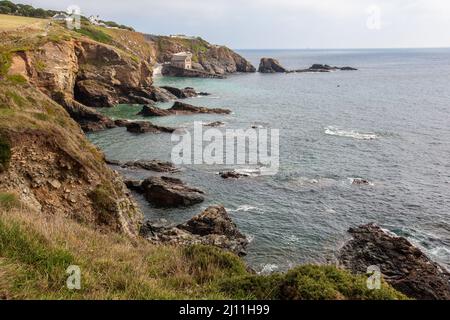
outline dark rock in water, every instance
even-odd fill
[[[151,203],[158,207],[176,207],[191,206],[203,202],[204,198],[203,196],[204,192],[198,189],[187,186],[179,179],[167,177],[150,177],[142,182],[142,187],[145,198]]]
[[[260,62],[259,70],[257,70],[261,73],[285,73],[289,70],[286,69],[282,66],[281,65],[278,60],[271,58],[262,58]]]
[[[232,110],[217,108],[210,108],[195,106],[177,101],[178,102],[175,102],[173,106],[169,109],[168,110],[174,114],[230,114]]]
[[[178,98],[167,90],[162,88],[156,87],[152,90],[152,98],[154,101],[163,102],[169,102],[177,99]]]
[[[128,189],[142,193],[142,181],[138,180],[125,180],[124,182]]]
[[[370,185],[370,182],[368,180],[364,179],[356,178],[358,179],[353,179],[353,180],[352,184],[355,185]]]
[[[358,71],[358,69],[351,67],[343,67],[341,68],[340,69],[340,70],[345,71]]]
[[[183,89],[175,88],[176,87],[163,86],[161,88],[166,90],[175,96],[179,99],[191,98],[192,97],[197,97],[198,95],[194,88],[188,87],[187,87]]]
[[[331,66],[324,64],[313,64],[310,68],[297,70],[295,72],[299,73],[306,72],[328,72],[340,70],[345,71],[356,71],[357,69],[350,67],[342,67]]]
[[[163,109],[153,106],[144,105],[142,109],[137,115],[139,115],[145,117],[156,117],[167,116],[171,114],[171,112],[167,110]]]
[[[212,94],[205,92],[200,92],[199,91],[198,96],[209,96]]]
[[[166,162],[155,160],[137,160],[135,161],[131,161],[124,163],[123,162],[120,166],[123,168],[131,168],[131,169],[135,168],[142,169],[150,171],[166,173],[171,173],[178,172],[179,170],[174,164],[170,162]]]
[[[220,121],[215,121],[217,122],[207,123],[209,124],[204,124],[205,127],[220,127],[224,125],[225,125],[225,123]]]
[[[247,174],[242,174],[235,171],[229,171],[227,172],[220,172],[219,175],[224,179],[238,179],[244,177],[249,177],[249,175]]]
[[[122,164],[122,162],[117,160],[105,159],[105,162],[109,165],[117,166],[121,166]]]
[[[240,232],[235,224],[231,219],[223,206],[213,206],[208,208],[200,214],[183,224],[177,226],[165,227],[158,224],[146,223],[142,229],[145,236],[151,241],[155,243],[165,243],[177,245],[184,245],[201,244],[215,246],[232,252],[240,256],[246,255],[246,248],[249,243],[245,235]]]
[[[177,129],[166,127],[156,126],[149,122],[131,122],[126,125],[127,131],[134,133],[172,133]]]
[[[117,127],[126,127],[130,122],[130,121],[122,119],[117,119],[119,120],[115,120],[114,122]]]
[[[157,107],[151,106],[144,106],[142,110],[137,114],[146,117],[157,117],[173,115],[182,114],[230,114],[231,110],[216,108],[210,108],[195,106],[188,104],[182,102],[176,101],[173,106],[169,109],[162,109]]]
[[[422,300],[450,300],[450,273],[441,266],[431,260],[419,249],[411,244],[406,238],[390,235],[374,224],[370,224],[355,228],[350,229],[349,232],[353,237],[341,250],[339,256],[339,261],[344,267],[357,274],[366,274],[368,266],[378,266],[384,276],[385,280],[391,284],[394,288],[411,298]]]

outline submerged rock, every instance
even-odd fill
[[[344,71],[357,71],[358,69],[350,67],[340,67],[332,66],[325,64],[313,64],[310,68],[306,69],[302,69],[296,70],[294,71],[298,73],[307,72],[328,72],[341,70]]]
[[[387,233],[373,223],[356,228],[349,229],[349,233],[354,237],[341,250],[339,256],[339,261],[344,267],[357,274],[366,274],[368,266],[378,266],[387,282],[388,282],[396,289],[409,297],[421,300],[450,300],[450,273],[441,266],[431,260],[419,249],[413,245],[406,239],[402,237],[397,237]]]
[[[118,162],[120,163],[118,165],[123,168],[137,169],[141,169],[151,171],[157,172],[168,173],[178,172],[179,170],[173,163],[156,160],[137,160],[135,161],[130,161],[123,163]]]
[[[137,122],[129,122],[126,126],[128,132],[141,134],[144,133],[173,133],[176,129],[168,127],[156,126],[149,122],[139,121]]]
[[[370,185],[371,183],[367,179],[355,178],[357,179],[353,179],[352,184],[355,185]]]
[[[142,191],[147,201],[158,207],[176,207],[191,206],[200,203],[204,201],[204,192],[198,189],[187,186],[179,179],[168,177],[151,177],[143,181],[142,186]]]
[[[185,245],[200,244],[216,246],[242,256],[246,255],[246,248],[249,242],[246,237],[238,229],[236,225],[231,219],[223,206],[211,206],[201,213],[185,223],[177,226],[165,227],[158,224],[153,224],[147,221],[142,230],[144,235],[151,241],[155,243],[166,243],[178,245]]]
[[[288,70],[283,67],[278,60],[271,58],[262,58],[260,62],[259,69],[258,71],[261,73],[286,73]]]

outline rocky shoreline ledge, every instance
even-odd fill
[[[278,60],[271,58],[262,58],[259,67],[258,72],[263,73],[325,73],[335,71],[357,71],[358,69],[351,67],[341,67],[331,66],[324,64],[315,64],[310,67],[306,69],[289,70],[282,66]]]

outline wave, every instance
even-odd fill
[[[264,211],[260,208],[254,206],[248,205],[243,205],[239,206],[235,209],[231,209],[227,211],[234,212],[248,212],[252,211],[257,212],[262,212]]]
[[[344,130],[329,126],[331,127],[325,127],[325,134],[335,136],[350,138],[361,140],[374,140],[379,138],[378,134],[372,133],[364,133],[358,132],[354,130]]]

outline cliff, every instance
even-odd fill
[[[356,276],[334,267],[308,266],[299,267],[286,274],[260,276],[249,270],[237,256],[210,246],[195,245],[204,231],[204,216],[199,216],[181,229],[190,231],[193,241],[187,246],[155,244],[141,237],[142,214],[118,174],[107,166],[103,154],[86,139],[82,130],[95,130],[116,125],[110,120],[102,116],[91,107],[120,102],[132,103],[154,98],[155,89],[152,85],[151,69],[158,53],[141,34],[85,27],[77,34],[43,20],[35,24],[0,34],[0,182],[0,299],[188,299],[400,299],[406,298],[384,283],[380,291],[367,290],[364,276]],[[222,66],[225,72],[248,70],[249,66],[226,49],[211,48],[197,57],[205,64],[224,55],[232,60]],[[69,290],[66,286],[66,269],[73,264],[82,269],[82,290]],[[210,238],[212,244],[219,235]]]

